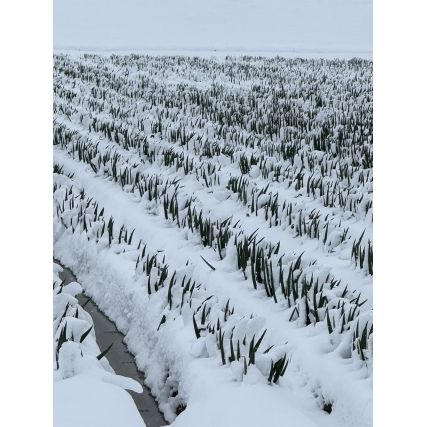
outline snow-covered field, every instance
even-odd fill
[[[372,251],[372,61],[363,60],[314,60],[250,57],[198,58],[126,55],[58,55],[54,59],[54,256],[74,271],[85,290],[126,336],[126,341],[167,419],[175,426],[316,426],[363,427],[372,425]]]

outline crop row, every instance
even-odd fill
[[[260,334],[257,327],[252,327],[251,323],[255,325],[254,316],[249,317],[236,315],[229,299],[223,308],[217,298],[206,293],[201,284],[197,284],[189,275],[170,270],[166,258],[159,253],[149,253],[148,246],[141,241],[132,240],[133,231],[129,232],[125,226],[117,227],[112,216],[107,220],[104,216],[104,209],[99,207],[98,203],[87,196],[82,188],[77,189],[77,185],[70,180],[67,184],[58,180],[54,185],[54,196],[58,221],[72,233],[83,233],[88,239],[96,242],[99,248],[108,247],[118,254],[125,252],[132,253],[136,256],[135,269],[135,276],[137,280],[150,296],[163,292],[164,308],[158,323],[158,331],[167,322],[189,309],[192,314],[193,326],[196,337],[203,344],[204,352],[200,352],[199,357],[220,357],[223,365],[237,364],[241,373],[240,379],[247,373],[248,367],[255,364],[255,356],[260,350],[266,331]],[[277,345],[277,349],[268,356],[269,370],[262,369],[269,383],[276,382],[285,373],[287,362],[287,355]],[[271,346],[262,354],[267,354],[275,346]],[[57,172],[62,172],[61,168],[56,166]],[[240,329],[240,335],[232,331]]]
[[[301,327],[320,322],[327,322],[329,334],[340,334],[351,330],[360,313],[360,309],[367,301],[361,299],[361,294],[350,291],[338,280],[329,274],[322,278],[315,260],[302,259],[302,253],[298,256],[279,254],[280,244],[273,246],[260,239],[258,241],[256,232],[248,236],[231,225],[229,220],[213,223],[208,218],[204,219],[201,213],[187,206],[187,215],[180,221],[175,194],[169,203],[164,203],[166,218],[168,209],[178,226],[193,226],[193,230],[199,233],[203,244],[216,247],[220,254],[229,245],[234,245],[237,254],[236,259],[237,267],[252,283],[253,289],[263,288],[266,295],[282,305],[284,309],[292,309],[289,320],[298,320]],[[91,216],[86,216],[86,208],[81,203],[79,209],[75,204],[74,197],[69,198],[67,192],[62,200],[57,202],[57,212],[63,225],[74,230],[78,222],[82,230],[97,241],[108,235],[108,247],[114,242],[114,221],[111,217],[107,222],[102,216],[103,212],[95,202],[88,210]],[[158,259],[158,254],[150,255],[140,241],[137,248],[136,268],[147,276],[147,289],[150,294],[165,286],[169,276],[168,267]],[[132,245],[133,232],[128,232],[123,225],[119,230],[116,243]],[[354,341],[361,339],[363,346],[356,349],[357,353],[362,360],[368,359],[368,341],[362,339],[364,328],[361,332],[361,337],[354,335]],[[185,291],[177,298],[181,301],[180,310],[184,302],[184,296],[187,292],[191,299],[195,284],[190,281],[184,287],[184,278],[181,286]],[[167,305],[172,308],[172,287],[177,283],[173,275],[169,282]],[[80,190],[79,197],[84,198],[84,191]],[[75,214],[65,214],[67,208]],[[151,275],[154,267],[157,274]]]
[[[325,72],[316,78],[312,70],[315,63],[298,61],[266,66],[266,80],[277,80],[275,86],[261,85],[239,90],[214,83],[210,89],[187,83],[168,85],[149,69],[159,71],[156,60],[149,61],[146,57],[104,59],[88,57],[80,62],[65,56],[57,56],[55,69],[56,93],[54,110],[60,114],[72,105],[74,110],[67,113],[70,118],[83,124],[90,132],[101,133],[104,137],[128,147],[139,147],[148,136],[160,148],[165,141],[189,151],[192,156],[201,156],[204,162],[222,154],[243,173],[248,173],[252,167],[259,168],[263,177],[292,185],[297,191],[308,185],[310,194],[314,199],[320,191],[327,195],[324,202],[328,206],[337,206],[350,211],[356,211],[360,193],[357,199],[349,196],[371,186],[372,147],[370,63],[333,63],[323,64]],[[271,134],[255,123],[254,111],[259,111],[259,121],[274,114],[281,123],[280,128]],[[199,71],[212,77],[223,65],[207,61]],[[314,89],[321,95],[328,92],[333,103],[314,101],[313,94]],[[245,64],[248,82],[251,73],[260,73],[258,64],[252,66],[250,62]],[[336,70],[341,73],[344,66],[347,75],[341,87],[337,86]],[[240,117],[237,123],[222,123],[220,119],[228,113],[236,120]],[[64,71],[74,67],[78,70],[78,78]],[[176,69],[180,70],[188,65],[177,60]],[[126,62],[126,73],[115,66]],[[232,62],[229,67],[240,67],[238,63]],[[360,79],[361,89],[354,93]],[[140,63],[146,66],[142,72]]]
[[[54,127],[54,143],[69,151],[72,156],[89,164],[95,173],[101,172],[128,189],[141,197],[147,192],[149,201],[154,199],[163,205],[166,220],[171,218],[181,227],[187,226],[194,232],[193,218],[200,218],[195,224],[197,229],[201,232],[202,240],[206,247],[206,239],[211,241],[210,246],[216,237],[210,230],[210,225],[205,222],[205,231],[200,225],[201,221],[201,211],[197,214],[192,205],[192,198],[187,198],[180,202],[178,208],[178,195],[179,179],[175,178],[163,184],[162,175],[149,175],[142,172],[146,168],[133,157],[128,160],[124,158],[113,148],[103,151],[87,137],[82,137],[79,133],[70,131],[66,125],[62,124]],[[348,228],[341,227],[341,220],[332,218],[314,209],[308,212],[302,208],[295,212],[296,203],[288,202],[278,203],[278,193],[267,192],[269,184],[259,190],[254,186],[249,187],[249,181],[242,176],[238,179],[231,177],[226,188],[237,195],[242,204],[248,207],[248,212],[257,216],[262,215],[270,227],[279,226],[295,230],[295,236],[304,236],[317,239],[331,251],[350,238],[348,234]],[[362,244],[363,232],[360,237],[354,238],[351,256],[355,263],[356,267],[363,269],[372,275],[373,271],[373,257],[372,244],[369,239]],[[193,169],[193,163],[189,164],[182,156],[181,162],[177,161],[176,168],[183,167],[185,174],[192,173],[198,177],[199,172]],[[206,183],[215,176],[215,167],[209,168],[206,173],[204,168],[199,169]],[[165,164],[170,164],[171,151],[167,150],[157,156],[163,156]],[[229,239],[223,239],[224,233],[219,229],[221,243],[218,247],[222,249]],[[173,188],[172,194],[166,194],[168,188]],[[182,209],[187,209],[186,213],[179,215]],[[175,165],[176,156],[171,165]],[[250,197],[247,195],[251,187]],[[217,224],[217,229],[223,228]],[[222,260],[221,249],[219,255]],[[365,209],[369,208],[368,204]]]

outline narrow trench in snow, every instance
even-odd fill
[[[143,394],[136,393],[132,391],[128,391],[132,397],[147,427],[158,427],[168,425],[159,409],[156,401],[151,394],[150,390],[144,383],[144,374],[138,370],[133,355],[127,350],[127,346],[123,341],[124,335],[117,330],[116,326],[96,305],[88,296],[83,293],[76,296],[81,306],[85,305],[84,309],[90,314],[93,320],[97,343],[101,351],[105,349],[113,342],[113,346],[106,356],[115,373],[124,376],[129,377],[139,382],[143,388]],[[72,282],[77,280],[72,271],[61,264],[58,260],[54,259],[54,262],[60,265],[64,270],[58,274],[61,280],[65,280],[65,284]]]

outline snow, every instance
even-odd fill
[[[367,56],[372,55],[372,0],[161,0],[54,0],[54,46],[58,49],[130,50],[134,51],[196,54],[216,54],[221,51],[229,53],[245,52],[266,54],[277,53],[288,56],[299,55],[337,57]]]
[[[160,318],[158,303],[148,299],[143,291],[126,273],[125,265],[106,251],[98,253],[92,245],[87,245],[85,239],[63,235],[56,243],[54,249],[56,254],[78,271],[82,281],[86,286],[86,291],[116,323],[122,332],[126,333],[128,346],[137,355],[136,362],[140,369],[146,371],[147,383],[158,398],[164,396],[164,378],[167,370],[178,386],[182,397],[201,395],[196,384],[201,383],[200,387],[209,390],[204,402],[199,401],[192,416],[194,426],[200,422],[198,406],[203,410],[203,404],[211,406],[211,393],[233,385],[235,375],[231,372],[220,377],[218,362],[199,364],[200,359],[191,359],[199,356],[192,346],[194,334],[191,323],[191,316],[182,322],[168,323],[161,329],[159,334],[155,334]],[[369,426],[372,409],[371,395],[369,391],[371,380],[360,378],[360,373],[348,371],[349,366],[344,361],[337,365],[337,357],[333,354],[320,354],[315,348],[326,344],[317,338],[317,343],[306,336],[299,336],[300,331],[286,325],[287,318],[278,312],[272,315],[272,308],[269,304],[265,306],[260,299],[255,297],[250,304],[236,305],[236,309],[245,308],[247,313],[256,313],[268,321],[267,328],[273,328],[278,324],[282,325],[281,331],[271,341],[281,342],[288,341],[287,349],[292,350],[294,362],[299,361],[300,366],[296,370],[297,377],[302,377],[303,387],[297,387],[296,393],[302,393],[307,400],[311,402],[310,390],[320,390],[324,395],[333,397],[336,412],[322,423],[318,418],[324,416],[312,401],[312,424],[319,426],[351,426],[356,427]],[[259,411],[259,415],[249,426],[257,426],[264,411],[258,404],[266,390],[265,402],[270,402],[265,386],[261,386],[257,393],[251,395],[254,400],[244,403],[244,407]],[[244,289],[234,291],[227,282],[217,278],[217,288],[209,288],[220,296],[224,291],[237,304],[245,293]],[[241,402],[248,392],[243,388],[233,390],[233,404]],[[288,416],[282,393],[277,393],[282,402],[281,406],[275,408],[274,413],[280,412],[281,417]],[[167,401],[160,406],[168,420],[174,420]],[[217,358],[218,353],[215,341],[208,356]],[[307,419],[306,408],[300,409],[300,421]],[[227,413],[232,410],[227,404],[218,412]],[[293,418],[296,414],[299,402],[293,402]],[[192,401],[188,400],[188,409],[192,408]],[[206,279],[206,269],[200,272]],[[220,387],[221,380],[227,384]],[[258,384],[262,377],[255,380]]]
[[[313,422],[310,417],[296,410],[290,394],[286,395],[276,393],[274,387],[266,388],[256,384],[242,385],[235,384],[231,387],[215,385],[214,389],[208,389],[208,393],[204,392],[194,393],[194,398],[189,401],[189,408],[173,423],[173,427],[184,427],[196,425],[195,420],[204,420],[203,425],[207,427],[215,427],[219,426],[230,427],[234,426],[257,427],[261,425],[272,427],[291,427],[296,426],[313,427],[326,424],[327,415],[323,415],[323,422]]]
[[[363,249],[372,241],[370,142],[362,140],[351,160],[342,154],[342,142],[317,151],[308,139],[341,108],[348,117],[364,112],[362,126],[369,132],[371,63],[290,61],[279,62],[256,59],[217,59],[212,61],[148,57],[61,57],[56,57],[54,179],[54,256],[73,269],[81,286],[126,336],[125,340],[167,420],[175,425],[288,425],[342,427],[370,427],[372,423],[372,334],[361,357],[352,345],[372,324],[372,276],[365,262],[354,265],[351,243],[360,239]],[[267,111],[274,85],[259,72],[267,65],[278,72],[296,114],[311,116],[313,129],[294,136],[295,127],[286,122],[274,136],[250,128],[248,120],[259,125]],[[202,121],[191,102],[165,107],[166,102],[177,102],[183,96],[210,94],[220,87],[221,95],[213,98],[215,107],[233,104],[237,98],[245,107],[252,93],[261,90],[262,96],[257,97],[259,116],[257,123],[250,108],[242,114],[247,123],[224,126],[214,119]],[[238,265],[238,245],[255,232],[258,248],[281,247],[269,256],[277,302],[260,282],[254,290],[249,263],[245,275]],[[213,223],[226,221],[231,238],[221,251],[217,242],[203,244],[201,231],[188,225],[187,201]],[[279,287],[279,267],[285,279],[290,276],[318,279],[323,289],[294,299]],[[346,203],[326,202],[324,197],[305,191],[310,180],[325,179],[325,188],[335,184],[349,197]],[[295,140],[307,139],[290,162],[278,148],[288,132]],[[319,93],[327,93],[333,107],[324,106],[305,93],[318,84],[321,68],[326,80]],[[310,225],[318,214],[321,229],[319,237],[296,232],[299,216]],[[165,194],[157,198],[137,189],[136,174],[143,175],[142,184],[158,179],[158,189]],[[285,373],[274,384],[267,381],[271,367],[285,356],[290,360]],[[242,175],[238,159],[258,157],[263,152],[264,162]],[[202,153],[204,141],[223,150],[230,146],[235,150],[233,158],[224,154],[209,156]],[[184,172],[185,164],[165,164],[171,150],[194,164],[194,171]],[[247,181],[247,202],[230,184],[233,177]],[[173,140],[172,133],[181,128],[196,134],[185,144]],[[168,199],[175,198],[180,220],[163,212]],[[265,209],[276,196],[278,201],[277,225]],[[261,340],[254,362],[248,365],[251,341]],[[107,90],[104,95],[90,79],[95,71]],[[64,347],[63,356],[70,361],[76,359],[72,344]],[[340,178],[342,168],[352,167],[356,168],[353,177]],[[145,138],[138,148],[126,146],[125,127],[129,141]],[[246,136],[263,142],[254,148],[241,142]],[[328,169],[324,178],[319,168],[326,151],[332,157],[321,164]],[[277,181],[266,164],[281,167]],[[119,127],[121,132],[108,136],[105,126]],[[300,169],[305,168],[300,188],[294,178]],[[106,228],[110,218],[115,222],[110,241]],[[72,374],[81,375],[79,364],[72,362]],[[341,88],[357,88],[349,99]],[[360,164],[359,150],[364,149],[366,166]],[[156,254],[156,263],[148,274],[148,262]],[[313,171],[308,171],[307,159],[317,162]],[[327,304],[314,311],[314,301],[319,305],[323,296]],[[154,106],[150,101],[151,93],[160,94]],[[338,125],[329,138],[338,141]],[[72,74],[82,66],[86,67],[87,73]],[[58,302],[64,307],[73,294]],[[162,130],[152,130],[162,118]],[[75,323],[76,337],[84,329]],[[240,77],[223,69],[240,70]],[[241,356],[231,358],[239,345]],[[117,161],[113,169],[111,153],[115,153]],[[355,126],[354,139],[363,133]],[[142,96],[138,91],[142,81],[145,85]],[[133,233],[132,243],[123,239]],[[267,155],[265,149],[272,146],[273,153]],[[331,404],[332,414],[324,411]],[[293,216],[286,211],[292,205]],[[333,326],[330,332],[326,316]],[[166,278],[161,286],[163,271]]]
[[[106,383],[93,378],[90,375],[80,374],[54,383],[54,418],[53,422],[55,427],[116,427],[120,426],[133,427],[140,427],[145,425],[141,419],[140,415],[130,395],[121,388],[115,385]]]
[[[54,398],[54,427],[80,426],[78,427],[116,427],[120,425],[125,425],[131,427],[144,427],[145,425],[131,397],[125,390],[131,390],[138,393],[142,393],[142,386],[134,380],[115,374],[105,357],[99,360],[95,357],[101,353],[97,344],[91,316],[79,305],[75,296],[82,291],[80,284],[74,281],[63,287],[58,274],[63,268],[54,262],[53,266],[54,288],[53,313],[54,325],[54,370],[53,374],[54,382],[53,392]],[[66,330],[65,341],[60,346],[59,341],[62,330]],[[89,335],[85,332],[90,331]]]

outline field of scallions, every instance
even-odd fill
[[[235,57],[205,59],[179,56],[54,55],[53,205],[55,257],[73,270],[84,290],[120,329],[167,421],[176,426],[368,427],[372,425],[372,356],[373,352],[372,291],[373,259],[372,224],[373,153],[372,126],[372,61]]]

